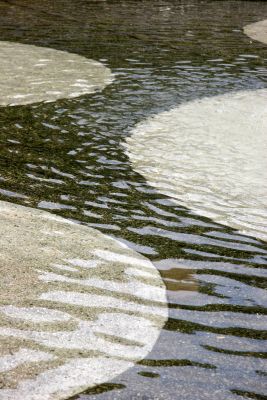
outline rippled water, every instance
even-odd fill
[[[160,192],[174,199],[178,205],[184,205],[199,214],[208,217],[217,222],[238,229],[240,233],[254,236],[267,242],[267,142],[266,138],[267,126],[267,93],[265,89],[257,90],[232,92],[221,96],[210,97],[186,103],[169,111],[160,113],[137,125],[126,140],[126,151],[130,158],[134,170],[144,176],[149,184],[154,187]]]
[[[43,101],[50,102],[62,98],[73,98],[100,90],[108,84],[112,82],[112,76],[109,69],[105,67],[100,63],[77,55],[48,48],[17,43],[6,41],[0,41],[0,56],[1,60],[0,71],[0,106],[9,106],[29,104]]]
[[[117,238],[155,262],[167,286],[169,301],[169,319],[152,352],[136,366],[112,381],[77,397],[79,399],[230,399],[251,398],[262,399],[267,392],[266,383],[266,286],[267,244],[252,237],[239,235],[235,230],[194,214],[191,210],[173,203],[147,184],[143,177],[133,171],[122,145],[124,139],[136,124],[151,115],[193,99],[239,90],[266,88],[267,72],[267,47],[244,36],[242,26],[267,17],[267,3],[254,1],[159,1],[152,5],[150,1],[106,1],[48,2],[35,1],[34,7],[21,0],[0,1],[0,40],[14,41],[69,51],[104,63],[115,75],[115,81],[102,92],[88,95],[75,99],[0,109],[1,132],[0,167],[0,199],[49,210],[76,221],[94,227]]]
[[[46,212],[0,201],[0,227],[1,241],[0,264],[1,277],[0,304],[0,400],[34,400],[63,399],[111,379],[134,366],[135,362],[143,359],[151,351],[168,317],[168,312],[165,286],[159,272],[151,262],[122,243],[102,234],[97,230],[80,225]]]

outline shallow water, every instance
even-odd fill
[[[165,286],[159,273],[151,262],[122,243],[102,234],[97,230],[80,225],[46,212],[0,201],[0,226],[1,242],[0,265],[1,278],[0,303],[0,369],[1,375],[0,400],[10,400],[63,399],[114,378],[134,366],[135,362],[143,359],[151,351],[168,317],[168,312]]]
[[[198,214],[206,216],[219,223],[235,228],[242,234],[251,235],[267,242],[267,203],[267,142],[266,138],[267,124],[267,92],[264,88],[260,90],[240,91],[185,103],[166,112],[160,113],[142,122],[135,127],[126,141],[126,152],[130,159],[134,170],[144,176],[149,184],[154,187],[160,192],[172,198],[178,204],[190,208]]]
[[[100,90],[112,81],[111,71],[100,63],[78,55],[43,47],[5,41],[0,41],[0,56],[1,60],[0,71],[0,106],[9,106],[29,104],[46,101],[47,102],[54,101],[61,98],[73,98]]]
[[[267,3],[254,1],[159,1],[152,7],[150,1],[88,2],[47,1],[44,8],[43,2],[37,0],[32,8],[26,0],[0,1],[0,39],[48,47],[71,52],[102,62],[115,73],[115,81],[102,92],[69,100],[0,109],[1,132],[0,167],[0,199],[48,210],[96,228],[122,240],[139,252],[155,262],[167,286],[169,299],[169,319],[155,347],[146,359],[114,380],[77,397],[81,399],[220,399],[261,398],[267,393],[266,380],[266,284],[267,244],[252,237],[239,235],[235,230],[194,214],[191,210],[173,203],[147,184],[142,176],[134,172],[124,152],[122,142],[136,124],[151,115],[194,99],[239,90],[266,88],[267,72],[267,47],[245,36],[242,31],[243,26],[267,17]]]

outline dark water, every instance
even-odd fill
[[[266,313],[267,298],[266,285],[267,245],[259,240],[238,234],[233,230],[196,215],[184,207],[179,207],[147,185],[143,177],[133,171],[121,145],[131,128],[149,115],[193,99],[232,91],[267,87],[267,46],[251,40],[242,33],[242,26],[267,17],[267,2],[247,1],[44,1],[0,0],[0,39],[44,46],[76,53],[101,61],[115,72],[115,82],[102,92],[70,100],[63,100],[48,104],[0,108],[0,199],[46,209],[90,226],[121,239],[156,263],[168,288],[169,306],[169,319],[152,353],[135,367],[107,384],[90,390],[76,399],[215,399],[263,399],[267,393],[266,333],[267,319]]]

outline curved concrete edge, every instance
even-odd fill
[[[256,40],[265,44],[267,44],[267,19],[251,24],[247,25],[243,28],[244,33],[248,36],[254,40]]]
[[[266,157],[267,101],[267,89],[260,89],[253,91],[241,91],[190,101],[172,109],[153,116],[135,126],[124,145],[134,170],[144,176],[149,184],[178,203],[189,208],[197,214],[210,218],[217,222],[237,229],[240,233],[253,236],[267,241],[266,215],[267,211],[264,199],[267,193],[266,177],[267,165]]]
[[[113,82],[114,76],[109,69],[100,62],[76,54],[44,47],[5,41],[0,41],[0,106],[8,106],[22,105],[43,102],[50,102],[66,98],[75,98],[85,94],[93,93],[99,90],[103,90],[106,86]]]
[[[168,317],[168,311],[165,286],[155,266],[147,259],[124,244],[92,228],[77,224],[47,212],[0,201],[0,268],[1,272],[0,293],[0,369],[1,377],[0,400],[62,400],[114,378],[145,357],[152,349]]]

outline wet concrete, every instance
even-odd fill
[[[267,194],[267,146],[265,141],[267,126],[267,90],[262,90],[231,93],[225,95],[206,98],[184,104],[171,110],[154,116],[139,124],[132,130],[131,135],[126,141],[126,149],[134,169],[145,177],[148,182],[162,193],[173,199],[179,204],[189,207],[197,213],[237,229],[244,234],[249,234],[267,241],[267,228],[266,224],[267,210],[266,202]]]
[[[267,20],[263,20],[252,24],[246,25],[244,28],[244,33],[253,39],[261,42],[265,44],[267,44]]]
[[[152,348],[167,318],[165,286],[158,272],[151,262],[130,249],[126,245],[106,236],[94,229],[80,225],[48,213],[0,201],[0,230],[1,240],[0,263],[1,280],[0,287],[0,399],[6,400],[15,398],[19,400],[42,399],[62,399],[114,377],[134,365],[132,363],[144,358]]]
[[[0,41],[0,106],[29,104],[43,101],[48,102],[63,98],[73,98],[100,90],[112,82],[113,78],[110,70],[100,63],[78,55],[43,47],[4,41]]]

